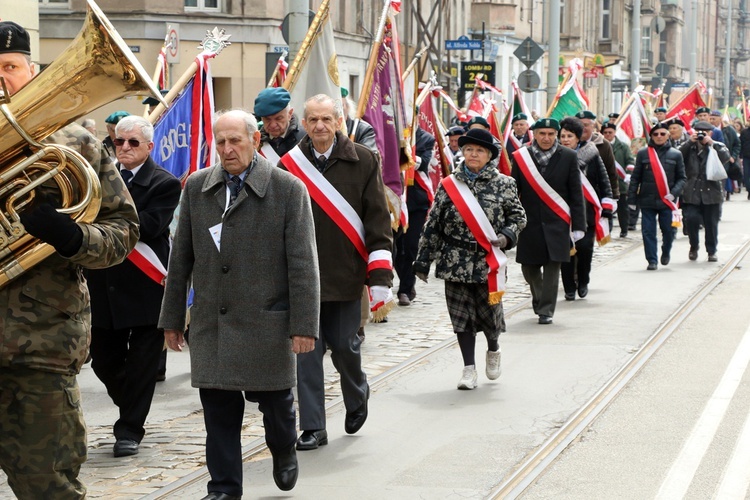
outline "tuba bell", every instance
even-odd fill
[[[33,266],[55,253],[54,248],[25,232],[20,220],[20,212],[33,201],[36,188],[54,182],[61,194],[62,207],[59,212],[69,214],[76,222],[89,223],[96,219],[101,203],[101,186],[96,172],[80,154],[66,146],[40,143],[43,139],[79,118],[108,103],[127,96],[149,93],[163,101],[160,94],[145,71],[117,32],[93,0],[87,0],[88,5],[83,27],[74,40],[47,68],[11,97],[4,91],[0,107],[0,288]]]

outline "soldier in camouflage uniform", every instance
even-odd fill
[[[500,358],[499,335],[506,330],[502,302],[489,304],[487,252],[480,245],[441,183],[436,194],[420,239],[417,256],[413,266],[416,276],[426,282],[432,260],[437,260],[435,276],[445,280],[445,296],[452,325],[460,347],[464,363],[463,373],[458,385],[459,389],[474,389],[477,385],[477,372],[475,366],[475,352],[476,333],[482,331],[487,339],[486,374],[490,380],[498,379],[500,372]],[[481,129],[472,129],[458,139],[465,160],[452,174],[456,180],[465,183],[478,202],[498,237],[492,244],[503,251],[515,246],[519,234],[526,225],[526,214],[519,200],[515,180],[501,174],[492,164],[499,154],[499,149],[490,133]]]
[[[102,188],[101,210],[92,224],[75,223],[69,216],[57,213],[52,206],[59,194],[56,189],[36,197],[34,206],[22,213],[21,219],[28,232],[57,249],[55,254],[0,289],[0,310],[6,311],[0,318],[0,464],[14,493],[20,498],[76,499],[85,497],[86,488],[78,479],[79,470],[86,457],[86,431],[76,377],[87,356],[90,326],[89,294],[81,268],[101,268],[122,262],[138,240],[138,224],[137,213],[119,174],[99,143],[81,125],[71,124],[49,137],[46,141],[64,144],[81,152],[98,173]],[[34,76],[28,33],[14,22],[0,22],[0,72],[11,94],[21,89]]]

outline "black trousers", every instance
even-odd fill
[[[705,249],[709,255],[716,254],[718,242],[718,227],[722,206],[721,202],[716,204],[703,204],[697,205],[684,203],[682,207],[685,227],[687,230],[691,250],[696,250],[700,249],[700,226],[702,223],[705,231]]]
[[[561,265],[561,275],[564,289],[566,293],[574,293],[580,285],[588,285],[590,281],[590,274],[592,263],[594,247],[595,229],[589,226],[583,238],[575,243],[576,253],[569,262],[563,262]]]
[[[324,368],[323,359],[328,346],[331,350],[331,356],[334,366],[339,373],[343,399],[347,411],[355,411],[365,402],[368,386],[366,376],[361,366],[361,342],[357,334],[360,322],[360,299],[352,301],[327,301],[321,303],[319,337],[316,342],[314,350],[297,356],[298,402],[300,418],[300,430],[318,430],[326,428]]]
[[[407,231],[396,239],[396,253],[394,261],[394,267],[399,279],[399,285],[397,294],[410,294],[416,282],[416,278],[413,268],[413,263],[416,258],[417,254],[419,240],[427,215],[427,210],[409,211],[409,225]]]
[[[627,192],[622,193],[618,202],[617,216],[620,229],[621,233],[627,233],[630,225],[629,221],[630,215],[630,210],[627,203]]]
[[[130,439],[140,442],[145,434],[144,425],[150,409],[155,387],[155,379],[164,342],[164,334],[155,325],[115,330],[93,327],[90,351],[92,358],[92,367],[96,375],[104,384],[111,399],[119,409],[120,416],[114,425],[114,435],[116,439]]]
[[[200,388],[199,393],[204,412],[204,420],[207,434],[206,441],[206,463],[211,477],[207,488],[208,492],[220,492],[235,496],[242,496],[242,459],[241,432],[245,405],[244,400],[258,403],[263,416],[266,443],[273,454],[284,451],[295,445],[297,437],[292,388],[278,391],[244,391],[233,391]]]

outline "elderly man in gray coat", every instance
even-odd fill
[[[296,432],[292,388],[295,384],[296,354],[312,351],[318,336],[320,288],[314,227],[310,202],[304,185],[292,175],[276,167],[255,152],[260,136],[255,118],[243,110],[231,110],[219,116],[213,126],[221,164],[192,174],[186,182],[169,266],[160,322],[170,349],[182,350],[188,288],[193,284],[194,296],[191,312],[190,339],[192,386],[199,388],[207,433],[206,459],[211,478],[206,499],[224,500],[242,497],[241,430],[245,399],[258,403],[263,416],[267,444],[273,456],[273,478],[281,490],[291,490],[297,481]]]

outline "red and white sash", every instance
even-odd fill
[[[489,294],[489,304],[496,304],[500,302],[505,291],[505,270],[507,262],[507,257],[500,249],[492,245],[491,241],[497,240],[497,236],[491,224],[476,198],[465,183],[451,175],[442,181],[442,185],[479,245],[487,252],[486,259],[489,266],[488,280]]]
[[[271,143],[265,143],[260,149],[260,154],[265,158],[275,165],[279,162],[280,158],[276,152],[270,144]]]
[[[616,172],[619,178],[624,181],[626,178],[627,173],[625,169],[617,160],[615,160]]]
[[[599,200],[595,190],[583,172],[580,173],[583,194],[587,202],[594,206],[595,231],[596,239],[599,245],[602,246],[610,241],[610,234],[608,220],[602,217],[603,206]],[[613,202],[614,201],[608,198],[610,210]]]
[[[667,176],[654,147],[649,146],[647,149],[650,163],[659,194],[662,200],[672,211],[672,227],[681,227],[682,215],[675,202],[666,198],[670,193]]]
[[[548,206],[553,212],[569,225],[571,224],[571,215],[570,208],[566,201],[547,183],[537,168],[526,146],[513,152],[513,155],[517,165],[526,179],[544,204]]]
[[[374,269],[392,269],[392,256],[389,250],[378,250],[368,254],[365,242],[365,229],[362,221],[354,209],[302,152],[299,146],[295,146],[292,150],[281,158],[282,163],[288,171],[300,179],[306,186],[311,197],[342,231],[355,247],[360,255],[368,264],[367,269],[368,273]]]
[[[147,245],[139,241],[136,243],[135,247],[127,257],[130,261],[151,279],[163,286],[167,275],[167,271],[153,250]]]

